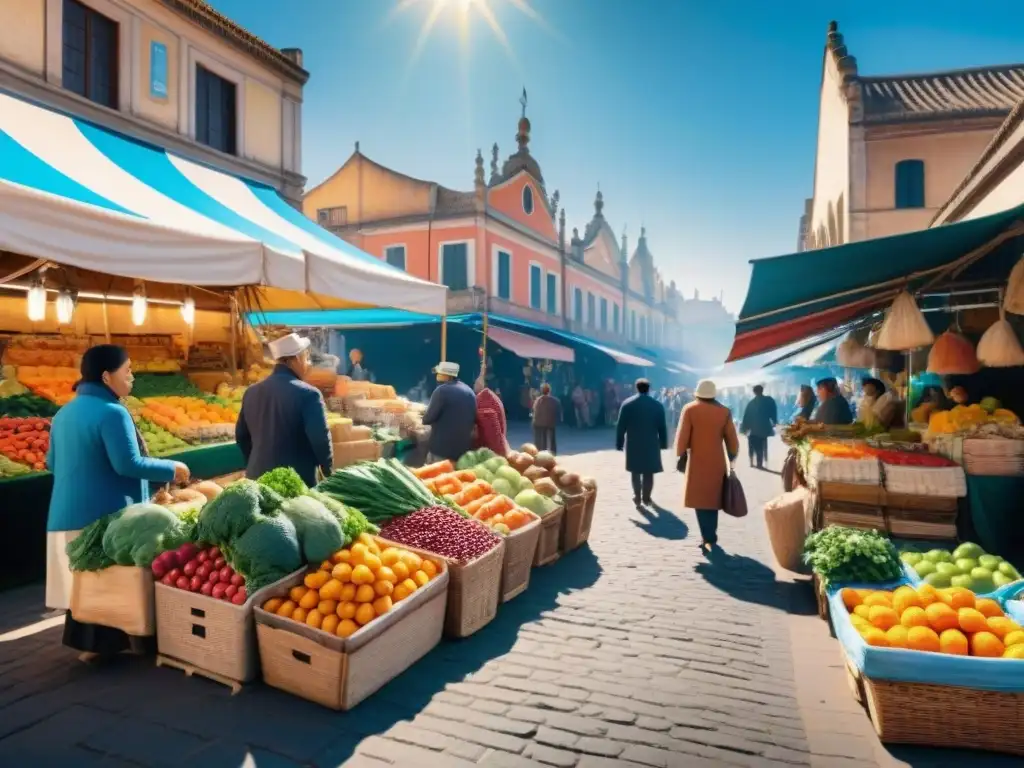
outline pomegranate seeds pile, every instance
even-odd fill
[[[381,529],[380,536],[400,544],[424,550],[464,563],[479,557],[497,546],[502,539],[475,520],[466,518],[449,508],[442,506],[431,506],[392,520]]]

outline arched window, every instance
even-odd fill
[[[921,208],[925,206],[925,169],[923,160],[915,159],[899,161],[895,166],[894,192],[895,208],[900,209]]]
[[[534,194],[532,188],[528,183],[523,187],[522,194],[522,203],[524,212],[528,215],[532,214],[534,210]]]

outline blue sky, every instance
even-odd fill
[[[736,312],[745,296],[750,259],[793,252],[804,198],[811,194],[822,52],[828,21],[836,18],[862,73],[880,75],[1024,61],[1024,16],[1014,0],[861,2],[724,0],[526,0],[544,23],[519,10],[513,0],[486,0],[514,52],[511,56],[479,13],[471,16],[468,48],[460,46],[457,8],[463,0],[451,0],[415,61],[412,52],[434,0],[420,0],[388,20],[397,0],[212,0],[216,8],[277,47],[302,47],[311,78],[306,88],[303,116],[303,171],[313,185],[329,175],[349,156],[357,139],[368,157],[402,172],[459,189],[471,189],[475,152],[498,141],[502,159],[513,150],[521,89],[526,86],[533,131],[531,150],[539,161],[549,190],[558,189],[570,224],[582,227],[591,216],[598,183],[605,197],[605,214],[618,233],[625,223],[632,250],[642,223],[660,268],[687,296],[724,294],[727,307]]]

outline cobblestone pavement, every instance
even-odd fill
[[[573,434],[560,435],[565,465],[598,478],[601,493],[590,545],[533,574],[530,590],[501,608],[496,621],[470,639],[444,644],[351,713],[335,713],[257,683],[233,697],[217,684],[153,666],[151,660],[124,658],[99,671],[81,664],[60,643],[60,618],[40,625],[40,587],[0,595],[0,766],[257,766],[378,767],[390,765],[515,768],[540,765],[591,768],[610,766],[811,766],[855,768],[875,766],[1012,765],[1020,761],[908,749],[895,756],[883,749],[846,687],[834,642],[814,612],[807,583],[774,572],[759,507],[779,490],[779,475],[740,467],[752,515],[743,521],[723,518],[720,535],[726,555],[710,563],[700,554],[693,512],[680,510],[681,480],[674,472],[660,475],[653,495],[662,508],[642,513],[632,507],[628,477],[606,431]],[[772,464],[782,461],[780,446],[773,446]]]

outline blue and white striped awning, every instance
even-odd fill
[[[443,314],[447,288],[408,275],[331,234],[290,206],[272,187],[225,173],[96,125],[0,92],[0,249],[95,271],[161,282],[213,286],[258,285],[325,296],[355,304],[396,307],[417,312]]]

